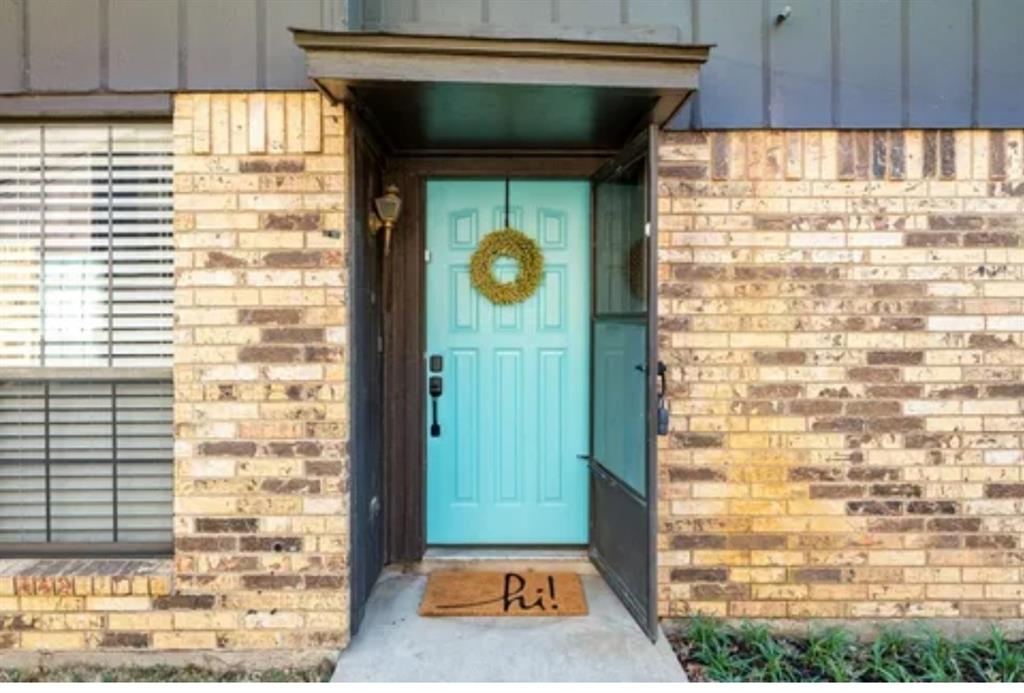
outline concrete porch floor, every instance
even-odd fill
[[[479,682],[502,681],[685,681],[684,674],[663,634],[653,646],[599,575],[582,575],[590,612],[586,617],[545,618],[422,618],[416,612],[426,583],[427,575],[384,572],[368,601],[365,620],[350,646],[342,652],[331,681],[460,681]]]

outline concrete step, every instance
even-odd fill
[[[420,617],[417,612],[428,577],[423,575],[389,573],[380,577],[367,604],[364,621],[349,647],[341,653],[332,681],[451,682],[491,682],[504,681],[685,682],[685,674],[663,634],[653,646],[612,591],[600,577],[582,576],[589,612],[586,616],[558,617]]]

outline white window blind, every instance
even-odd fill
[[[31,126],[0,127],[0,268],[0,366],[170,366],[173,274],[172,262],[172,162],[170,129],[163,125]]]
[[[116,544],[120,547],[168,546],[171,535],[171,336],[173,292],[172,185],[172,136],[167,124],[56,125],[0,125],[0,554],[14,547]]]

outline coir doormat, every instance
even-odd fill
[[[579,575],[572,573],[555,573],[531,571],[507,572],[442,571],[430,573],[419,611],[421,616],[575,616],[586,615],[588,611],[584,590]]]

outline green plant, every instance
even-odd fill
[[[950,638],[922,627],[912,633],[890,628],[884,629],[872,640],[860,643],[851,633],[838,628],[813,631],[803,639],[777,636],[767,626],[744,623],[736,627],[706,618],[694,618],[681,633],[670,638],[687,673],[695,680],[776,682],[805,681],[945,682],[976,681],[1024,682],[1024,643],[1008,641],[996,628],[985,638],[960,639]]]
[[[804,657],[810,674],[818,681],[848,682],[856,680],[854,657],[856,650],[856,641],[852,635],[838,628],[830,628],[822,631],[813,631],[808,635]]]
[[[730,632],[715,621],[698,616],[692,620],[686,634],[686,638],[691,650],[693,658],[705,670],[707,678],[716,681],[742,681],[741,673],[744,668],[743,664],[736,655]]]
[[[793,647],[783,640],[775,638],[766,626],[745,623],[740,626],[739,635],[741,649],[749,653],[749,680],[769,682],[788,682],[800,680],[794,661],[796,654]]]
[[[974,642],[972,648],[963,655],[963,661],[975,680],[989,682],[1024,682],[1024,646],[1020,643],[1012,643],[1006,640],[1003,634],[996,628],[992,628],[987,638],[980,639]]]
[[[960,657],[964,649],[970,646],[965,643],[955,643],[934,631],[923,631],[915,643],[914,651],[916,658],[917,679],[932,682],[955,682],[965,680],[960,665]]]
[[[901,632],[889,629],[883,629],[878,636],[869,646],[861,673],[861,680],[888,682],[906,682],[914,680],[905,665],[906,653],[908,641],[905,635]]]

